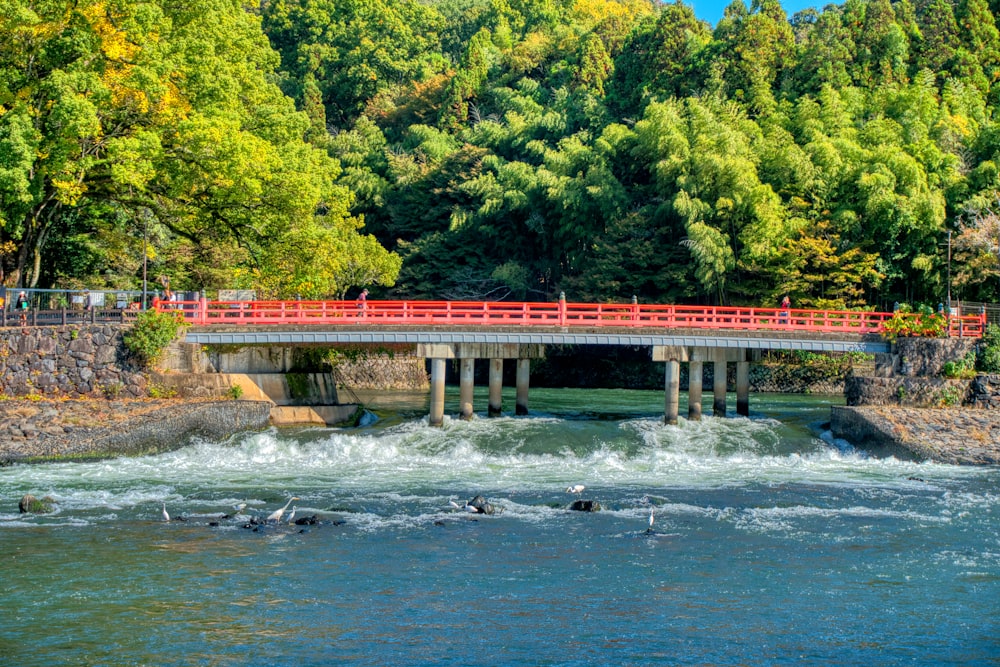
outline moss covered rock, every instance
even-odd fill
[[[53,512],[53,498],[47,496],[39,499],[27,493],[19,502],[19,512],[24,513],[43,514]]]

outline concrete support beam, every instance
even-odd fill
[[[544,358],[545,346],[540,344],[494,343],[423,343],[416,346],[415,356],[427,358],[460,359],[470,358],[483,359],[521,359]]]
[[[445,382],[446,360],[442,358],[431,358],[431,387],[429,421],[429,425],[434,426],[439,426],[443,425],[445,390]]]
[[[528,415],[528,394],[530,371],[530,359],[518,359],[516,370],[516,396],[515,415]]]
[[[491,417],[500,416],[502,412],[502,392],[503,370],[503,359],[499,358],[490,359],[489,374],[489,384],[488,415]]]
[[[680,363],[675,359],[666,361],[665,378],[665,397],[664,424],[678,424],[679,403]]]
[[[462,358],[460,361],[460,417],[464,420],[471,420],[473,416],[474,365],[475,359],[471,358]]]
[[[744,416],[749,416],[749,391],[750,387],[749,376],[749,361],[738,361],[736,364],[736,409],[737,415]]]
[[[652,345],[652,360],[655,362],[662,362],[671,360],[675,360],[681,362],[689,361],[689,349],[685,346],[674,346]],[[692,352],[700,348],[691,348]]]
[[[713,393],[714,397],[713,406],[713,415],[719,417],[724,417],[726,413],[727,366],[725,350],[720,349],[716,349],[714,353],[714,362]]]
[[[702,415],[703,371],[703,360],[693,360],[689,362],[688,419],[692,421],[697,421],[701,419]]]

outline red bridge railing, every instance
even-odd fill
[[[589,328],[602,327],[627,327],[669,329],[762,330],[850,334],[855,335],[881,333],[885,322],[892,317],[893,313],[767,308],[640,304],[607,304],[551,302],[367,301],[362,309],[356,301],[202,301],[154,302],[156,310],[179,312],[189,323],[204,325],[408,325],[532,326]],[[986,323],[985,314],[949,318],[949,335],[956,337],[982,337]]]

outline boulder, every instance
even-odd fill
[[[27,493],[19,502],[19,509],[20,513],[31,513],[38,514],[49,513],[53,511],[53,499],[47,496],[39,499]]]
[[[486,500],[483,496],[477,495],[466,504],[476,509],[476,513],[491,515],[495,513],[495,509],[493,505]]]
[[[601,510],[601,507],[598,501],[590,500],[575,500],[568,508],[573,511],[590,512],[596,512]]]

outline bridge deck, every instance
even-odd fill
[[[675,346],[729,348],[761,350],[800,350],[820,352],[851,352],[884,353],[890,351],[891,345],[878,335],[850,336],[803,332],[747,331],[735,330],[606,328],[594,329],[547,327],[448,326],[444,327],[348,325],[337,326],[311,325],[288,326],[274,325],[258,326],[195,325],[186,332],[186,342],[204,345],[310,345],[316,346],[346,344],[458,344],[463,343],[494,344],[591,345],[624,346]]]

